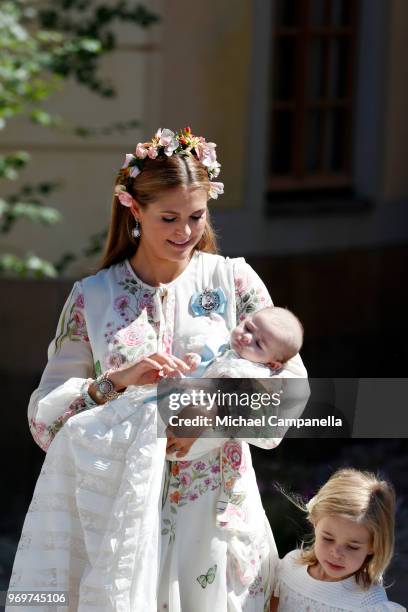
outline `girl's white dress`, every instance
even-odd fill
[[[208,289],[222,289],[228,298],[223,316],[230,331],[247,314],[272,303],[263,282],[242,258],[234,260],[196,251],[185,271],[171,283],[154,288],[137,278],[128,259],[75,283],[63,309],[55,337],[48,349],[48,362],[37,390],[31,396],[28,412],[30,428],[36,441],[47,453],[25,521],[14,564],[9,590],[69,590],[69,611],[170,612],[260,612],[267,609],[277,557],[275,543],[260,500],[248,444],[239,440],[198,440],[181,462],[165,454],[166,439],[157,437],[157,405],[154,386],[130,387],[121,397],[105,405],[85,410],[80,395],[81,384],[89,377],[136,360],[140,356],[161,350],[182,357],[187,340],[201,331],[202,321],[191,310],[191,297]],[[299,355],[287,364],[285,376],[306,377],[306,372]],[[273,449],[277,440],[253,440],[256,444]],[[48,608],[45,604],[32,610],[68,610],[64,606]]]
[[[326,582],[315,579],[309,575],[306,565],[302,565],[297,562],[300,552],[296,550],[287,554],[279,563],[274,596],[279,598],[278,612],[348,612],[352,611],[377,612],[403,612],[405,608],[388,600],[385,590],[382,586],[374,585],[365,590],[359,587],[353,577],[334,582]]]

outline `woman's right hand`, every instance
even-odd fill
[[[111,373],[109,376],[115,386],[115,390],[120,391],[131,385],[139,385],[152,384],[163,378],[165,378],[179,372],[184,373],[190,371],[190,367],[182,360],[174,356],[164,353],[158,352],[148,356],[144,356],[140,358],[134,363]]]

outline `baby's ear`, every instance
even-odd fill
[[[272,361],[268,363],[267,366],[273,370],[280,370],[283,366],[283,364],[279,361]]]

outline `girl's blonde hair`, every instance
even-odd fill
[[[373,553],[368,555],[362,566],[355,574],[356,582],[365,588],[382,582],[382,576],[392,557],[394,548],[395,493],[391,484],[378,478],[374,474],[353,469],[341,469],[334,473],[311,500],[303,508],[307,513],[307,519],[315,526],[321,517],[339,515],[350,519],[367,528],[370,534]],[[314,550],[314,543],[307,547],[302,546],[299,563],[315,566],[318,562]]]
[[[145,159],[142,172],[134,178],[130,177],[127,180],[126,189],[142,208],[146,207],[161,194],[169,190],[181,187],[187,187],[191,189],[204,189],[208,194],[210,186],[210,182],[206,167],[195,157],[176,154],[168,157],[159,157],[155,159]],[[139,244],[139,239],[133,237],[132,230],[135,224],[134,218],[129,207],[120,204],[116,195],[114,195],[112,204],[110,225],[105,248],[99,268],[100,270],[111,266],[133,256]],[[207,219],[203,235],[194,249],[212,253],[217,253],[216,237],[207,211]],[[115,184],[123,181],[123,169],[118,174]]]

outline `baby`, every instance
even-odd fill
[[[188,352],[184,358],[192,370],[197,370],[198,376],[211,377],[220,377],[224,376],[243,377],[250,375],[262,377],[260,369],[249,372],[250,365],[241,361],[251,362],[260,366],[265,366],[274,373],[278,373],[286,362],[297,354],[302,346],[303,338],[303,328],[297,317],[287,309],[271,306],[249,315],[232,330],[229,339],[224,320],[218,315],[210,315],[214,324],[212,334],[206,335],[206,344],[200,347],[200,352]],[[261,368],[264,377],[266,372]],[[270,370],[266,375],[271,376]]]
[[[249,315],[229,333],[223,317],[215,313],[205,317],[201,317],[196,326],[202,333],[192,336],[184,348],[187,352],[183,358],[190,367],[190,372],[186,375],[178,373],[179,378],[215,378],[264,379],[280,373],[285,363],[299,352],[303,339],[303,328],[297,317],[287,309],[271,306]],[[208,450],[207,444],[214,445],[214,439],[198,438],[189,453],[188,460],[203,454],[203,449]],[[184,417],[195,416],[200,412],[195,406],[194,409],[184,408],[182,412]],[[270,441],[272,448],[279,443],[284,434],[280,433],[279,437]],[[172,452],[168,451],[168,459],[175,460],[171,456]],[[205,408],[203,414],[209,415]],[[174,437],[175,447],[178,443]],[[262,445],[267,449],[266,443]],[[195,428],[196,434],[199,428]]]

